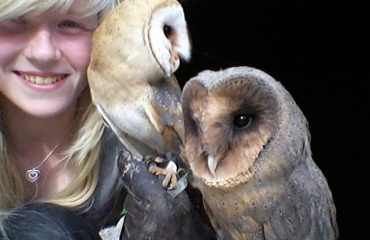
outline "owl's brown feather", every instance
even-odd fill
[[[108,127],[112,129],[126,149],[137,159],[142,159],[148,156],[162,156],[170,152],[178,153],[184,133],[182,121],[181,90],[174,74],[180,64],[180,60],[189,61],[191,49],[184,12],[180,3],[175,0],[123,0],[106,15],[93,34],[91,56],[87,72],[92,101]],[[162,174],[162,169],[151,166],[150,171],[156,174]],[[176,170],[168,173],[175,176]]]
[[[204,201],[204,205],[213,226],[216,230],[220,239],[322,239],[333,240],[338,238],[338,227],[336,221],[336,210],[330,189],[323,174],[312,159],[310,147],[310,136],[306,119],[290,94],[281,84],[267,74],[257,69],[246,67],[236,67],[215,72],[205,71],[191,79],[185,84],[182,97],[185,131],[184,159],[191,172],[191,184],[200,190]]]

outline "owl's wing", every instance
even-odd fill
[[[264,237],[267,239],[329,239],[333,240],[338,238],[338,227],[335,220],[336,210],[334,203],[331,197],[326,197],[330,195],[328,185],[321,180],[325,178],[319,170],[307,171],[306,168],[308,166],[302,163],[300,170],[295,170],[290,178],[289,182],[295,182],[295,184],[288,183],[284,190],[280,195],[281,199],[277,202],[284,203],[274,205],[269,211],[268,217],[264,225]],[[311,197],[314,193],[315,198]],[[309,156],[309,161],[312,161]],[[309,165],[308,168],[313,167]]]
[[[96,107],[100,115],[104,121],[107,126],[112,129],[112,130],[126,149],[130,152],[132,156],[133,156],[137,159],[142,159],[143,156],[140,154],[130,142],[127,138],[127,134],[120,130],[112,120],[111,122],[111,120],[104,110],[99,104],[95,104]]]
[[[206,213],[210,221],[212,226],[216,233],[218,237],[218,239],[225,239],[223,235],[222,229],[221,228],[218,223],[216,218],[209,207],[206,201],[204,199],[203,202],[203,206]]]
[[[184,132],[182,111],[181,100],[181,90],[177,84],[177,81],[174,75],[167,77],[162,81],[160,83],[151,85],[152,89],[152,93],[150,101],[150,104],[145,106],[145,111],[147,115],[151,122],[158,132],[162,135],[168,151],[169,150],[177,149],[183,142]]]

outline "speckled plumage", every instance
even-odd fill
[[[183,10],[180,4],[175,0],[124,0],[105,17],[94,33],[92,43],[91,61],[88,70],[88,79],[93,102],[106,123],[116,134],[127,149],[137,158],[147,155],[154,155],[167,152],[177,148],[183,136],[183,129],[181,105],[180,101],[181,91],[174,73],[180,65],[180,59],[189,60],[191,47]]]
[[[253,68],[241,66],[218,71],[204,71],[188,81],[184,86],[182,99],[185,129],[185,142],[183,152],[183,157],[191,172],[191,184],[202,192],[205,209],[220,239],[265,239],[269,240],[292,239],[296,240],[307,239],[333,240],[338,238],[338,228],[336,220],[336,209],[327,180],[312,158],[310,147],[310,135],[306,118],[289,93],[280,83],[264,72]]]

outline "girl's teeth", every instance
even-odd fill
[[[39,84],[42,85],[50,84],[54,83],[58,81],[62,78],[61,76],[57,77],[45,77],[35,76],[23,75],[24,79],[33,83]]]

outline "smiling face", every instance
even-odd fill
[[[85,0],[76,0],[65,14],[55,9],[38,14],[31,12],[13,19],[0,22],[0,109],[6,108],[5,104],[10,101],[21,110],[36,117],[45,117],[57,115],[70,106],[87,86],[86,73],[87,66],[90,59],[90,50],[92,34],[98,22],[98,15],[83,17],[87,14],[84,10]]]

